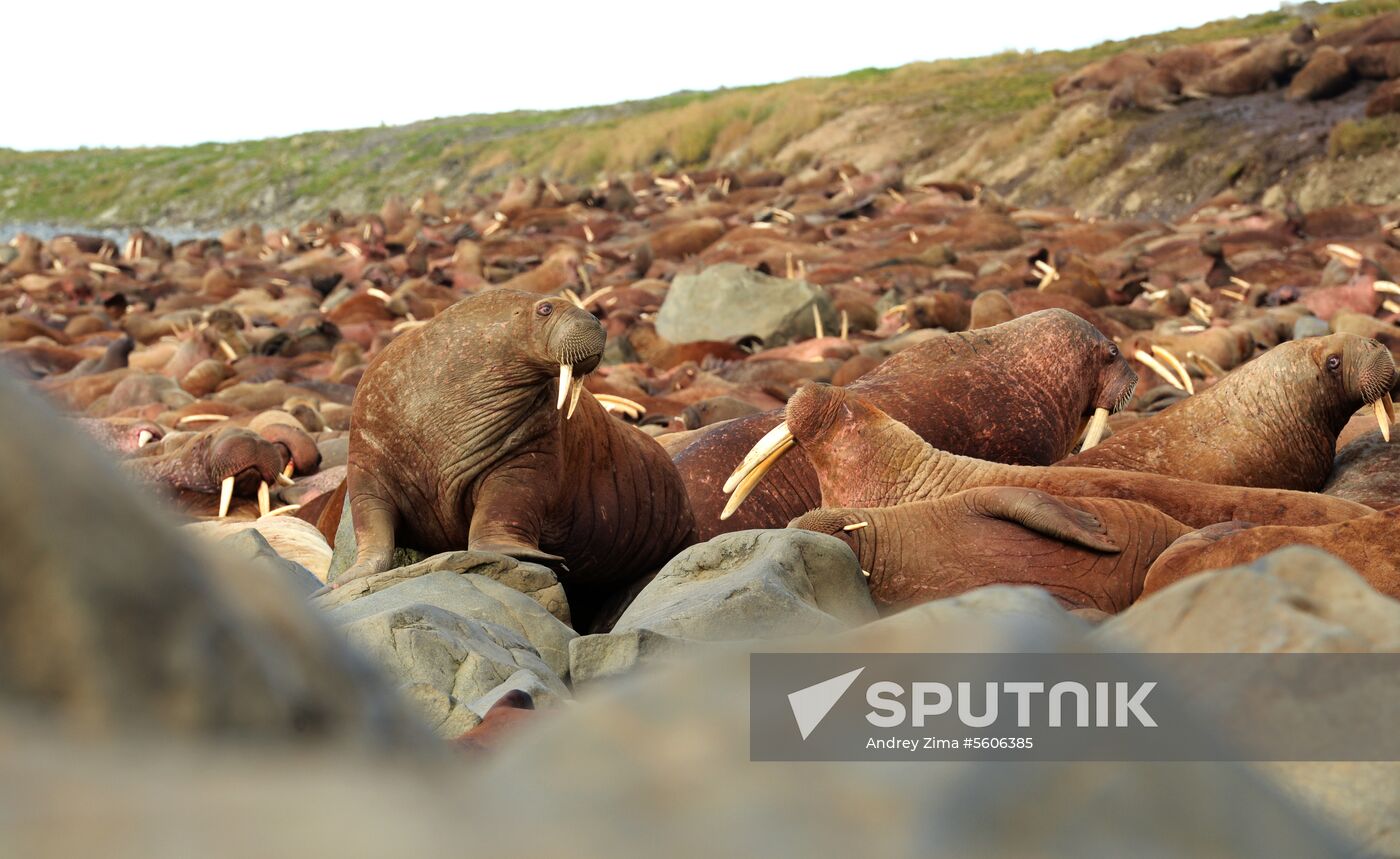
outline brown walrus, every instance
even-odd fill
[[[1040,491],[1018,487],[984,487],[964,491],[936,500],[873,509],[823,508],[800,516],[788,526],[834,535],[850,545],[869,577],[870,592],[877,605],[896,608],[947,597],[989,584],[1022,584],[1043,587],[1069,608],[1093,608],[1115,614],[1138,598],[1150,565],[1175,540],[1190,529],[1146,504],[1103,498],[1060,499]]]
[[[1221,382],[1119,432],[1089,450],[1063,460],[1059,465],[1150,472],[1210,483],[1314,491],[1322,489],[1334,464],[1337,436],[1360,405],[1375,403],[1376,415],[1388,431],[1393,409],[1388,392],[1395,380],[1395,365],[1389,352],[1380,343],[1345,333],[1282,343],[1227,375]]]
[[[1400,599],[1400,507],[1335,524],[1311,526],[1254,526],[1246,522],[1229,522],[1192,532],[1177,540],[1153,562],[1144,583],[1144,594],[1159,590],[1196,572],[1226,568],[1247,563],[1277,549],[1298,544],[1314,546],[1323,549],[1347,562],[1379,592]]]
[[[395,545],[431,552],[466,549],[498,552],[522,559],[567,564],[561,576],[575,620],[587,616],[608,593],[659,567],[693,539],[694,526],[681,481],[664,450],[644,433],[613,418],[582,386],[582,377],[598,366],[604,347],[604,331],[594,317],[565,300],[500,289],[469,297],[390,343],[366,370],[354,398],[347,466],[347,489],[357,543],[355,563],[336,584],[389,569]]]
[[[1089,417],[1097,417],[1098,430],[1109,412],[1117,411],[1131,398],[1137,379],[1112,343],[1084,320],[1063,309],[1047,309],[986,329],[937,336],[900,352],[850,385],[851,389],[942,449],[999,462],[1048,466],[1067,455]],[[760,438],[782,422],[782,412],[776,410],[721,425],[681,451],[675,460],[689,495],[700,539],[735,530],[782,527],[792,518],[821,505],[817,477],[804,456],[786,456],[753,491],[749,503],[722,522],[720,516],[727,505],[725,479]]]
[[[787,420],[751,451],[730,481],[736,488],[732,503],[742,503],[745,487],[752,487],[787,449],[800,445],[817,471],[823,506],[871,508],[937,499],[968,489],[986,486],[1024,486],[1062,497],[1116,498],[1144,503],[1193,528],[1234,520],[1293,525],[1320,525],[1344,521],[1374,512],[1366,506],[1324,495],[1283,490],[1215,485],[1146,473],[1090,468],[1014,466],[959,456],[932,447],[906,427],[846,389],[809,384],[798,391],[787,405]]]

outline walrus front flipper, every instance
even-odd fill
[[[1097,516],[1071,506],[1060,499],[1040,491],[1022,487],[993,487],[968,490],[968,502],[974,511],[982,515],[1012,522],[1055,539],[1105,553],[1117,553],[1122,550],[1109,536]]]
[[[520,469],[500,471],[485,479],[474,502],[469,535],[469,549],[502,554],[519,560],[548,564],[555,564],[565,561],[562,557],[543,551],[539,546],[543,515],[550,501],[533,488],[542,484],[537,480],[522,476]]]

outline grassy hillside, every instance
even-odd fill
[[[911,64],[897,69],[864,69],[841,76],[706,93],[686,93],[604,107],[436,119],[399,127],[308,133],[286,138],[174,148],[108,149],[29,153],[0,150],[0,221],[58,221],[94,225],[192,223],[212,225],[240,219],[293,220],[336,206],[352,209],[374,206],[388,193],[415,194],[432,187],[451,197],[498,186],[512,173],[542,173],[560,180],[587,181],[604,172],[718,165],[795,167],[820,157],[842,157],[869,168],[895,159],[915,174],[932,172],[992,179],[992,185],[1029,201],[1057,196],[1070,203],[1128,160],[1133,130],[1156,117],[1065,117],[1066,109],[1051,102],[1050,85],[1057,77],[1096,59],[1130,48],[1156,49],[1235,36],[1254,36],[1286,30],[1296,19],[1283,12],[1274,12],[1082,49]],[[1376,153],[1394,142],[1397,132],[1388,124],[1355,122],[1322,158],[1336,159]],[[1400,0],[1350,0],[1323,8],[1314,19],[1323,30],[1400,6]],[[1210,149],[1215,141],[1188,127],[1185,145]],[[1037,163],[1032,173],[1011,168],[1028,159]],[[1045,173],[1040,161],[1064,161]]]

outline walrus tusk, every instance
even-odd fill
[[[219,508],[219,518],[223,518],[227,516],[228,511],[232,498],[235,477],[231,475],[222,481]]]
[[[1152,349],[1153,354],[1160,358],[1179,375],[1187,393],[1194,395],[1194,385],[1186,369],[1173,353],[1163,347],[1153,344]]]
[[[892,306],[882,313],[882,317],[886,317],[895,314],[904,312],[907,308],[907,304],[901,303]]]
[[[766,434],[749,452],[724,484],[724,491],[732,494],[720,516],[721,521],[727,519],[743,502],[766,473],[796,443],[785,421]]]
[[[627,398],[608,394],[595,394],[594,397],[606,411],[612,412],[616,411],[634,419],[639,419],[645,415],[645,407],[641,404]]]
[[[1236,301],[1241,302],[1246,300],[1246,294],[1236,291],[1222,288],[1220,291],[1221,295],[1222,295]]]
[[[1106,427],[1109,414],[1109,409],[1100,407],[1096,409],[1088,425],[1081,448],[1081,452],[1091,449],[1099,443]]]
[[[1135,359],[1150,369],[1171,385],[1179,390],[1185,390],[1180,381],[1164,366],[1153,356],[1138,348],[1134,355]]]
[[[585,309],[585,305],[578,295],[571,289],[566,287],[562,291],[564,296],[573,304],[581,309]]]
[[[183,416],[178,420],[177,424],[182,426],[189,423],[220,421],[227,421],[230,417],[227,415],[210,413],[202,413]]]
[[[289,461],[282,471],[282,475],[287,478],[291,478],[295,472],[295,465],[294,461]]]
[[[583,387],[582,378],[574,380],[572,384],[569,407],[566,413],[566,420],[570,420],[577,406]]]
[[[1187,351],[1187,359],[1195,364],[1205,372],[1219,378],[1223,378],[1227,373],[1220,365],[1207,356],[1201,354],[1193,351]]]
[[[138,448],[143,447],[151,441],[153,440],[154,436],[149,430],[141,430],[138,435],[137,444]]]
[[[218,341],[219,347],[230,362],[236,361],[238,358],[236,351],[224,340],[221,337]]]
[[[1373,283],[1373,290],[1377,292],[1400,295],[1400,284],[1390,281],[1378,280]]]
[[[1391,439],[1391,425],[1394,420],[1394,405],[1391,397],[1388,393],[1374,401],[1373,406],[1381,434],[1387,444]]]
[[[846,532],[850,532],[862,529],[869,526],[868,520],[855,523],[849,524],[842,527],[842,530]]]
[[[267,481],[260,481],[257,496],[260,516],[266,516],[270,511],[270,493]]]
[[[279,516],[293,513],[301,509],[302,505],[300,504],[288,504],[271,511],[265,515],[272,516]]]
[[[812,306],[812,312],[814,323],[814,334],[815,338],[820,339],[824,338],[824,328],[818,306],[814,303]]]
[[[796,442],[790,442],[786,445],[778,447],[767,456],[757,463],[753,467],[748,473],[744,475],[736,486],[719,517],[721,521],[725,520],[730,517],[747,498],[763,477],[782,456]]]
[[[1382,302],[1382,308],[1390,312],[1400,314],[1400,303],[1389,299],[1387,299]]]
[[[290,477],[285,474],[279,473],[276,478],[276,482],[280,485],[285,486],[292,486],[296,484]]]
[[[840,339],[844,340],[848,340],[849,328],[848,312],[844,308],[841,312],[841,318]]]
[[[572,365],[561,363],[560,368],[559,382],[556,406],[556,410],[561,410],[569,394],[572,378]]]
[[[1327,244],[1326,249],[1327,253],[1335,258],[1341,263],[1351,268],[1355,268],[1359,266],[1363,259],[1362,254],[1352,248],[1338,244]]]

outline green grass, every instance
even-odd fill
[[[858,107],[889,107],[892,115],[916,123],[894,140],[896,158],[915,160],[962,145],[969,129],[994,130],[1000,146],[1012,147],[1047,131],[1056,116],[1049,88],[1057,77],[1124,49],[1153,51],[1222,38],[1264,35],[1288,30],[1296,21],[1280,11],[1067,51],[1019,53],[856,70],[840,76],[707,92],[684,92],[618,105],[433,119],[406,126],[306,133],[284,138],[172,148],[104,149],[26,153],[0,149],[0,221],[44,220],[106,225],[190,221],[213,224],[241,218],[293,218],[334,206],[352,209],[378,205],[385,194],[415,195],[434,185],[450,197],[499,187],[513,173],[542,174],[561,181],[591,181],[603,172],[712,166],[797,166],[823,156],[820,148],[795,143],[830,120]],[[1124,122],[1105,119],[1055,141],[1055,157],[1073,159],[1074,176],[1100,168],[1113,152],[1107,141]],[[1339,125],[1331,143],[1336,154],[1356,154],[1395,142],[1394,123],[1369,121]],[[1400,8],[1400,0],[1350,0],[1326,7],[1315,19],[1324,30],[1356,23],[1357,18]]]

